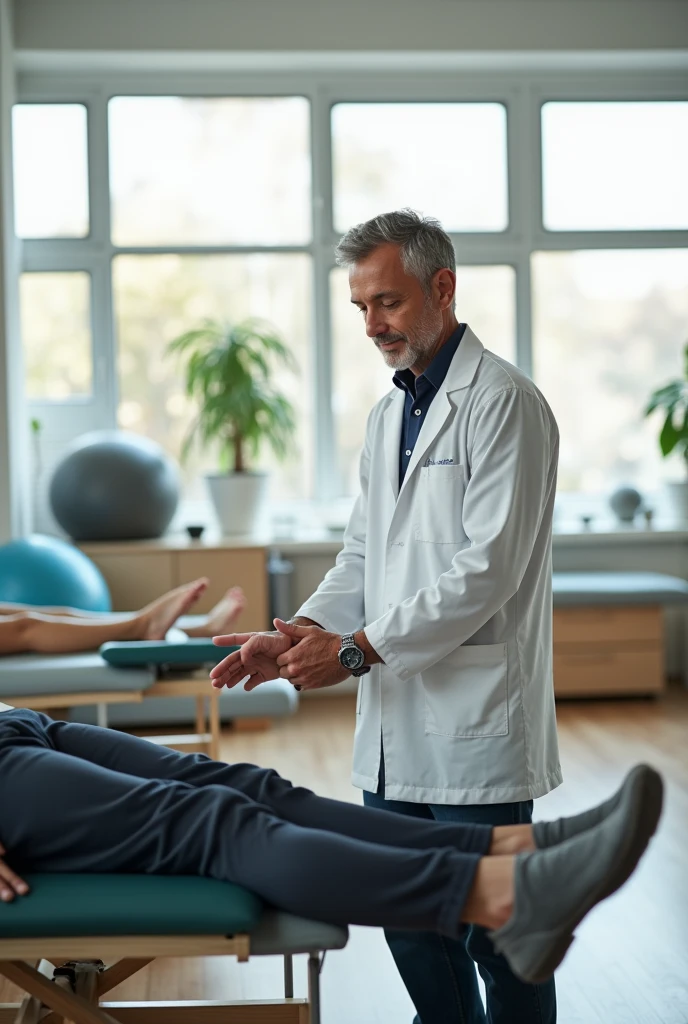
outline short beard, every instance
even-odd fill
[[[442,315],[440,311],[433,308],[428,296],[418,320],[411,331],[407,334],[389,334],[376,336],[374,340],[378,348],[381,343],[399,340],[405,342],[404,348],[400,352],[385,351],[381,352],[387,366],[396,371],[406,370],[417,363],[433,349],[441,333],[442,327]]]

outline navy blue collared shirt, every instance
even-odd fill
[[[417,377],[409,369],[398,371],[393,375],[393,381],[396,386],[405,391],[405,403],[401,437],[399,461],[399,488],[403,482],[413,450],[430,406],[445,378],[452,360],[457,350],[467,324],[461,323],[446,341],[425,371]]]

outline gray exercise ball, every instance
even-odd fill
[[[54,518],[73,540],[115,540],[156,538],[164,533],[175,513],[179,497],[179,479],[176,465],[157,443],[137,435],[120,431],[97,431],[83,435],[72,444],[55,470],[50,483],[49,498]]]

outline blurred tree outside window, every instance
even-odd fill
[[[685,471],[680,459],[663,461],[658,447],[658,418],[646,420],[643,415],[651,389],[681,372],[683,347],[688,339],[688,249],[538,252],[532,257],[534,376],[556,415],[561,435],[559,490],[606,493],[620,484],[636,481],[645,492],[659,486],[666,478],[682,478]]]
[[[32,400],[56,402],[91,397],[93,387],[93,368],[91,322],[90,276],[83,272],[35,272],[22,274],[20,280],[20,311],[27,395]]]

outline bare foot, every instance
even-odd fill
[[[232,631],[233,625],[246,606],[246,598],[241,587],[235,586],[228,590],[222,598],[211,610],[208,614],[204,630],[208,636],[220,635]]]
[[[160,640],[164,638],[168,630],[180,616],[185,614],[202,595],[207,588],[209,582],[207,578],[202,578],[181,586],[169,592],[146,607],[140,614],[143,621],[143,634],[142,639],[151,640]]]

